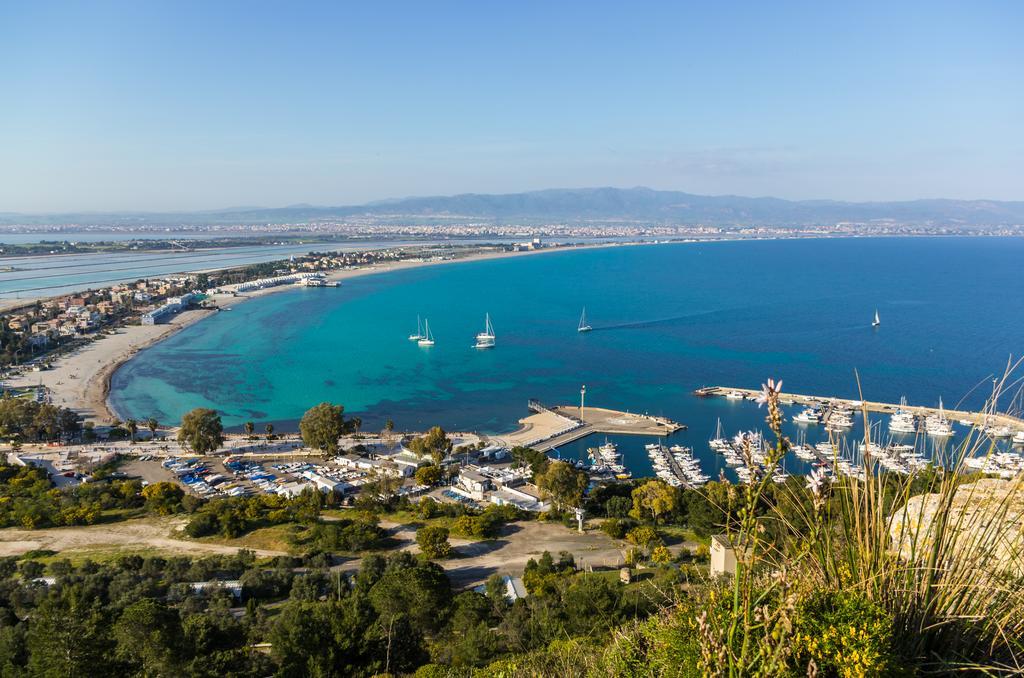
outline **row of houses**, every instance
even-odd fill
[[[194,276],[173,276],[168,278],[155,279],[115,285],[108,288],[50,299],[16,313],[7,314],[3,319],[8,329],[18,334],[27,335],[28,344],[38,348],[46,347],[55,339],[82,336],[102,329],[117,318],[138,310],[141,305],[146,312],[141,321],[150,324],[174,313],[192,300],[192,294],[187,290],[194,285]],[[146,306],[161,300],[167,300],[162,306],[146,310]]]

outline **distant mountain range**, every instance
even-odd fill
[[[780,226],[833,225],[840,222],[892,221],[903,224],[960,227],[985,227],[1024,224],[1024,201],[959,200],[937,199],[890,202],[846,202],[827,200],[792,201],[769,197],[707,196],[637,187],[628,189],[612,188],[555,189],[508,194],[466,194],[447,196],[401,198],[352,206],[324,206],[296,205],[278,208],[243,207],[199,212],[26,214],[0,213],[0,225],[44,226],[65,224],[135,226],[274,224],[357,219],[380,223],[434,224],[453,223],[535,224],[539,223],[668,224],[737,227],[755,225]]]

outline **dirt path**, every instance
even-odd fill
[[[482,583],[493,574],[521,575],[528,560],[548,551],[556,558],[563,551],[571,553],[579,567],[617,567],[623,563],[622,544],[593,528],[582,534],[558,524],[525,521],[504,526],[498,539],[476,541],[450,539],[456,556],[440,562],[457,589]],[[19,555],[35,549],[49,549],[70,556],[86,556],[91,553],[153,549],[165,553],[197,556],[236,553],[240,547],[181,539],[173,536],[187,521],[181,517],[135,519],[111,524],[31,530],[12,528],[0,530],[0,556]],[[397,543],[396,549],[418,552],[413,526],[382,520],[381,525]],[[285,555],[284,551],[252,549],[259,556]],[[353,558],[340,567],[346,570],[357,569],[361,559]]]
[[[565,551],[573,555],[578,567],[617,567],[623,563],[623,552],[619,543],[593,527],[582,534],[558,524],[524,521],[504,526],[498,538],[490,540],[470,541],[454,538],[450,541],[457,556],[440,562],[457,589],[482,583],[493,574],[521,575],[529,559],[538,557],[547,550],[557,559],[560,552]],[[400,542],[399,549],[419,552],[415,542],[415,529],[409,526],[381,520],[380,526],[388,531],[390,536]],[[351,564],[358,568],[358,560]]]
[[[130,520],[111,524],[26,530],[14,528],[0,530],[0,556],[19,555],[31,550],[44,549],[69,553],[65,555],[86,555],[92,551],[155,549],[165,552],[189,555],[234,554],[240,547],[192,541],[174,537],[173,533],[185,524],[186,518],[175,518]],[[253,549],[258,556],[286,555],[281,551]]]

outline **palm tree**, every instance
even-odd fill
[[[138,430],[138,424],[136,420],[129,418],[124,424],[130,435],[130,439],[132,443],[134,443],[136,434]]]
[[[156,418],[151,417],[147,420],[146,424],[151,433],[151,437],[154,438],[157,430],[159,428],[159,424]]]
[[[248,437],[251,438],[253,434],[255,427],[253,421],[247,421],[244,425],[244,430]]]
[[[267,423],[265,426],[266,435],[268,440],[272,438],[274,431],[274,427],[272,423]]]

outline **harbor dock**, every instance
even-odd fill
[[[822,406],[827,409],[836,408],[843,408],[888,414],[892,414],[901,408],[899,404],[870,401],[863,401],[825,396],[806,395],[783,392],[780,397],[781,403],[811,406]],[[1007,426],[1016,431],[1024,431],[1024,419],[1004,413],[974,412],[942,408],[941,412],[947,419],[968,422],[980,427],[989,426]],[[699,388],[693,394],[702,397],[727,397],[747,399],[754,399],[762,392],[758,389],[752,389],[718,386]],[[923,417],[940,414],[940,408],[924,406],[904,405],[902,409],[916,416]]]
[[[508,447],[522,446],[531,447],[540,451],[547,451],[593,434],[615,434],[657,436],[667,436],[687,427],[668,418],[595,407],[561,406],[547,407],[535,400],[528,403],[532,414],[520,420],[520,429],[507,435],[493,436],[492,440]]]

